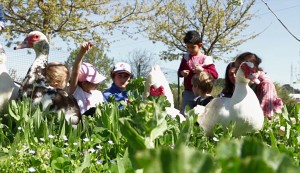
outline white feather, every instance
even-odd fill
[[[170,102],[172,108],[173,106],[174,108],[174,100],[173,95],[171,89],[169,85],[169,83],[166,79],[164,74],[161,70],[159,66],[160,65],[155,65],[151,67],[153,68],[152,69],[148,75],[146,80],[144,94],[143,93],[144,98],[147,98],[150,94],[150,89],[151,85],[154,85],[155,88],[157,88],[161,86],[163,86],[165,94],[165,97],[166,95],[168,101]]]
[[[198,121],[199,124],[203,129],[207,136],[212,136],[212,131],[216,124],[221,124],[224,128],[228,127],[231,122],[235,123],[235,127],[233,133],[234,136],[239,136],[244,134],[247,132],[256,131],[261,129],[263,125],[264,119],[263,112],[258,101],[257,97],[253,91],[248,85],[250,80],[246,78],[243,72],[240,67],[237,73],[235,89],[232,97],[230,98],[223,97],[213,99],[206,107],[203,113],[199,114]]]

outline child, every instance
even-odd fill
[[[258,78],[260,82],[255,88],[254,90],[258,98],[264,113],[264,114],[269,120],[273,118],[274,112],[279,113],[281,113],[283,105],[282,99],[277,96],[277,92],[275,86],[269,77],[264,71],[260,70],[257,72],[259,73],[259,77]]]
[[[214,82],[214,78],[208,73],[204,71],[199,74],[195,74],[192,78],[192,83],[193,87],[192,88],[193,92],[196,97],[194,100],[194,104],[192,108],[198,105],[206,106],[213,98],[213,97],[211,94],[213,87]]]
[[[129,82],[129,81],[131,78],[131,68],[129,64],[122,62],[118,62],[120,63],[116,63],[112,71],[111,72],[111,77],[113,81],[111,87],[103,92],[103,95],[106,100],[109,101],[109,98],[114,97],[115,100],[119,102],[120,101],[127,101],[128,99],[127,90],[126,92],[126,87]]]
[[[48,82],[52,87],[64,90],[66,90],[68,82],[70,78],[70,73],[69,69],[65,64],[56,62],[51,62],[50,64],[49,62],[46,68],[46,78]]]
[[[233,62],[231,62],[227,65],[225,73],[224,85],[225,85],[222,91],[219,95],[219,97],[230,97],[228,98],[232,97],[234,89],[235,79],[235,63]]]
[[[105,78],[105,77],[99,73],[93,65],[89,63],[82,62],[83,57],[85,53],[89,51],[93,45],[93,44],[89,42],[85,42],[87,43],[82,44],[80,51],[75,60],[73,65],[69,89],[69,93],[73,95],[77,101],[78,105],[80,108],[81,114],[87,115],[91,115],[94,114],[96,105],[104,102],[103,96],[101,92],[102,91],[96,90],[96,89],[99,84],[106,79]]]
[[[203,71],[205,71],[212,75],[214,79],[218,79],[218,74],[216,70],[215,66],[213,63],[212,57],[201,54],[200,49],[202,47],[201,38],[198,32],[196,31],[188,31],[185,36],[184,38],[184,42],[186,45],[188,54],[183,55],[178,71],[178,76],[180,77],[184,77],[184,90],[183,94],[182,99],[181,113],[184,114],[186,106],[192,107],[193,105],[193,100],[195,96],[194,95],[192,91],[192,86],[191,82],[192,76],[196,73],[200,73]]]
[[[4,29],[5,25],[5,20],[3,11],[3,7],[0,3],[0,31],[2,31]]]
[[[235,75],[241,63],[247,61],[251,62],[256,66],[257,70],[260,63],[261,63],[261,59],[255,54],[250,52],[244,52],[236,57],[234,62],[229,63],[227,66],[225,74],[225,86],[221,93],[220,92],[219,97],[232,97],[233,91],[234,93],[235,79]]]

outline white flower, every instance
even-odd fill
[[[68,143],[64,143],[65,147],[66,146],[70,145]]]
[[[100,145],[96,146],[96,148],[100,149],[104,148]]]
[[[83,141],[86,142],[90,141],[89,138],[84,138]]]
[[[19,125],[18,130],[22,130],[22,126],[21,128]]]
[[[218,138],[214,137],[213,136],[213,141],[218,142],[220,140]]]
[[[114,160],[110,160],[110,163],[115,164],[116,164],[116,161]]]
[[[102,164],[104,162],[101,160],[97,160],[96,164],[97,163],[98,164]]]
[[[90,148],[88,151],[91,153],[94,153],[96,150],[94,148]]]
[[[53,139],[54,137],[56,136],[54,136],[50,134],[50,135],[47,136],[51,139]]]
[[[43,138],[39,138],[40,141],[44,142],[46,140]]]
[[[34,155],[35,153],[35,151],[33,150],[29,150],[29,154],[30,154]]]
[[[109,140],[108,143],[112,145],[114,144],[113,141]]]
[[[75,142],[72,144],[76,146],[79,144]]]
[[[27,169],[29,170],[27,171],[32,172],[36,172],[35,168],[33,167],[31,167]]]
[[[67,136],[64,135],[62,136],[63,140],[67,141],[68,140]]]

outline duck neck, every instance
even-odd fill
[[[46,67],[48,63],[48,59],[49,47],[48,43],[47,45],[43,44],[42,46],[35,46],[34,48],[36,55],[36,57],[33,63],[27,73],[22,83],[22,87],[20,89],[20,93],[18,93],[22,96],[31,96],[31,93],[33,89],[33,87],[38,86],[42,86],[49,87],[49,85],[46,79],[45,75]]]

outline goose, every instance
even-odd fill
[[[197,121],[207,136],[213,136],[213,129],[216,124],[221,124],[225,128],[229,126],[231,122],[236,124],[233,130],[233,136],[239,136],[243,135],[248,132],[261,130],[264,122],[264,117],[263,112],[258,99],[256,95],[252,89],[247,85],[250,81],[254,82],[259,83],[258,76],[256,72],[256,68],[253,63],[249,62],[243,62],[240,66],[237,72],[235,80],[235,89],[233,94],[231,98],[223,97],[214,98],[205,108],[198,106],[194,109],[198,110],[198,119]]]
[[[166,96],[166,97],[170,104],[170,106],[165,108],[167,113],[168,114],[173,118],[175,118],[177,115],[180,119],[180,122],[185,121],[185,117],[182,115],[178,109],[174,108],[174,100],[172,92],[168,82],[166,78],[159,65],[153,65],[151,69],[151,70],[147,76],[144,90],[143,97],[146,98],[149,96]]]
[[[44,34],[39,31],[31,31],[26,37],[22,43],[14,48],[15,50],[19,49],[30,48],[34,49],[36,56],[34,61],[28,71],[21,85],[19,92],[19,98],[27,97],[32,99],[33,106],[40,104],[42,104],[43,109],[49,108],[50,111],[57,112],[64,112],[66,121],[72,124],[74,128],[78,123],[81,118],[80,110],[75,98],[71,95],[68,95],[64,90],[58,89],[51,87],[46,79],[45,74],[45,69],[48,63],[49,47],[48,39]]]
[[[5,53],[5,51],[1,43],[0,45],[0,112],[6,113],[6,107],[9,102],[9,101],[17,99],[18,95],[19,88],[20,86],[14,82],[14,81],[9,74],[7,69],[6,64],[7,57]]]

